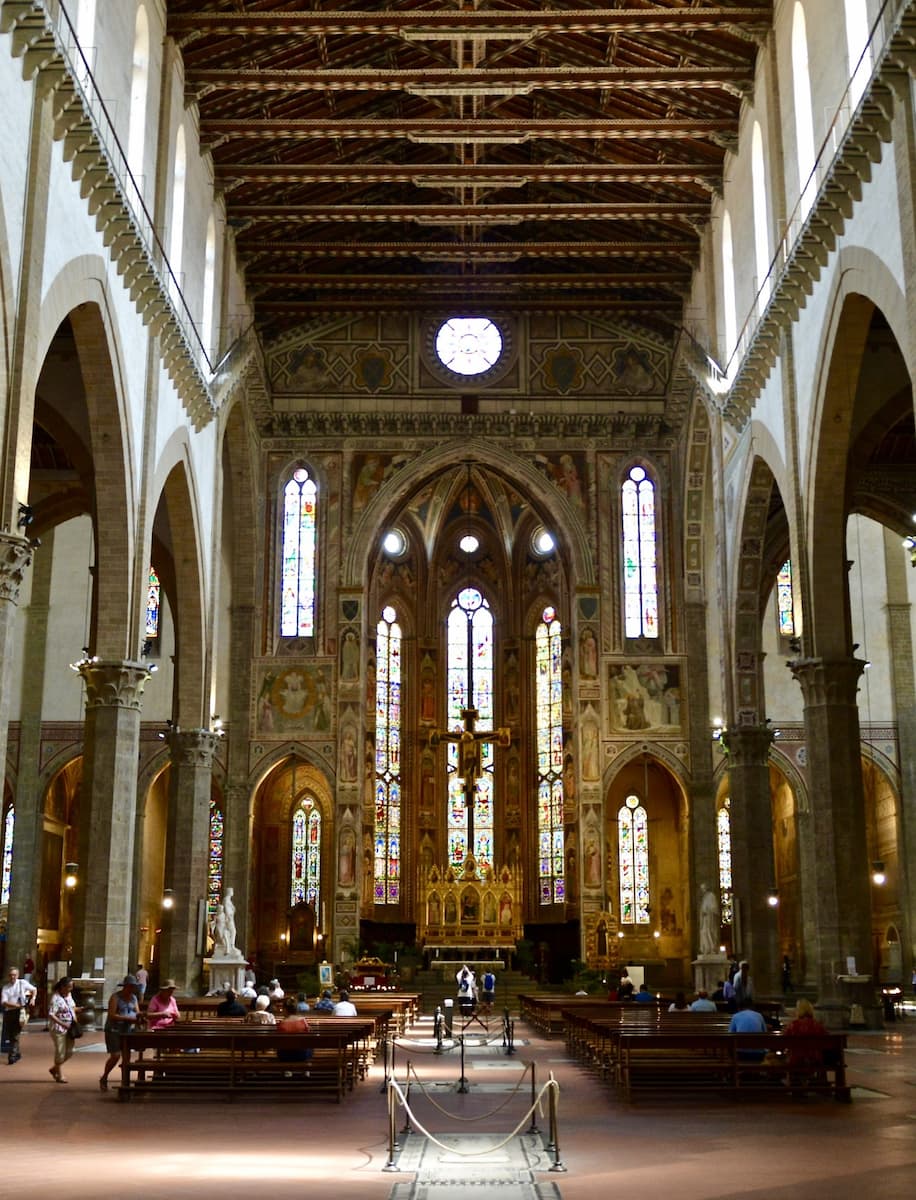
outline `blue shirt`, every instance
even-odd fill
[[[734,1033],[764,1033],[768,1032],[765,1020],[760,1013],[752,1009],[741,1009],[732,1016],[728,1031]]]

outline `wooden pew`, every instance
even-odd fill
[[[658,1011],[662,1002],[640,1004],[630,1001],[603,1001],[596,997],[579,997],[564,993],[549,994],[519,994],[520,1019],[548,1038],[565,1033],[566,1025],[562,1012],[605,1006],[609,1013],[620,1009]],[[666,1009],[669,1001],[664,1001]]]
[[[732,1034],[722,1030],[680,1032],[646,1029],[641,1032],[620,1033],[617,1082],[626,1098],[631,1101],[636,1091],[670,1095],[682,1090],[690,1094],[705,1090],[732,1093],[764,1088],[775,1094],[790,1094],[796,1091],[822,1091],[848,1103],[850,1096],[845,1067],[846,1034],[831,1033],[789,1038],[782,1033]],[[813,1060],[818,1066],[802,1070],[792,1066],[797,1058]]]
[[[167,1091],[218,1092],[233,1101],[239,1093],[300,1095],[313,1094],[332,1095],[338,1104],[359,1076],[360,1039],[366,1036],[367,1022],[330,1017],[319,1030],[307,1033],[281,1033],[273,1026],[248,1025],[241,1019],[225,1018],[220,1021],[182,1022],[165,1030],[133,1032],[122,1036],[124,1055],[119,1099],[126,1101],[138,1093],[155,1094]],[[278,1057],[278,1051],[312,1050],[312,1057],[306,1062],[287,1062]]]

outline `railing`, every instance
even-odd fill
[[[760,283],[734,348],[723,369],[708,352],[703,350],[714,390],[721,393],[735,377],[767,314],[768,309],[788,269],[811,215],[816,212],[818,200],[844,149],[859,108],[866,102],[871,85],[878,75],[890,42],[897,30],[899,17],[908,6],[909,0],[884,0],[861,55],[847,84],[816,156],[814,164],[780,237],[766,276]]]

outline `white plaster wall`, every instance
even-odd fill
[[[68,666],[82,657],[82,649],[89,642],[90,604],[90,566],[94,560],[92,525],[89,517],[84,516],[70,520],[56,529],[54,538],[42,711],[43,721],[80,721],[84,712],[84,692],[82,678]]]
[[[8,241],[7,246],[13,278],[3,280],[7,301],[14,301],[18,292],[19,270],[23,232],[24,197],[27,182],[28,144],[32,98],[31,89],[23,84],[17,61],[11,57],[11,38],[7,35],[0,35],[0,60],[5,66],[0,71],[0,107],[4,114],[4,129],[0,144],[0,197]]]
[[[892,685],[887,617],[887,581],[884,554],[884,539],[882,527],[866,517],[854,515],[847,522],[847,558],[852,564],[849,573],[849,587],[853,642],[860,644],[855,656],[871,663],[860,679],[858,695],[859,717],[862,723],[890,722],[897,719]]]
[[[159,668],[147,680],[142,699],[142,720],[146,722],[161,723],[163,727],[172,714],[172,698],[174,683],[174,668],[173,657],[175,652],[174,623],[168,600],[163,591],[161,599],[158,643],[149,660]]]
[[[777,726],[784,724],[803,721],[803,699],[800,686],[794,679],[786,664],[792,654],[787,650],[785,640],[779,636],[775,599],[776,591],[774,586],[768,599],[762,625],[763,672],[766,716]]]

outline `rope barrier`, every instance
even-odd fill
[[[470,1117],[452,1113],[440,1105],[427,1090],[412,1064],[409,1061],[407,1067],[408,1077],[412,1076],[424,1096],[439,1112],[453,1120],[470,1123],[489,1119],[504,1108],[517,1094],[529,1071],[534,1074],[535,1064],[531,1063],[526,1065],[519,1081],[503,1102],[487,1114],[479,1116]],[[543,1110],[539,1110],[543,1117]]]

